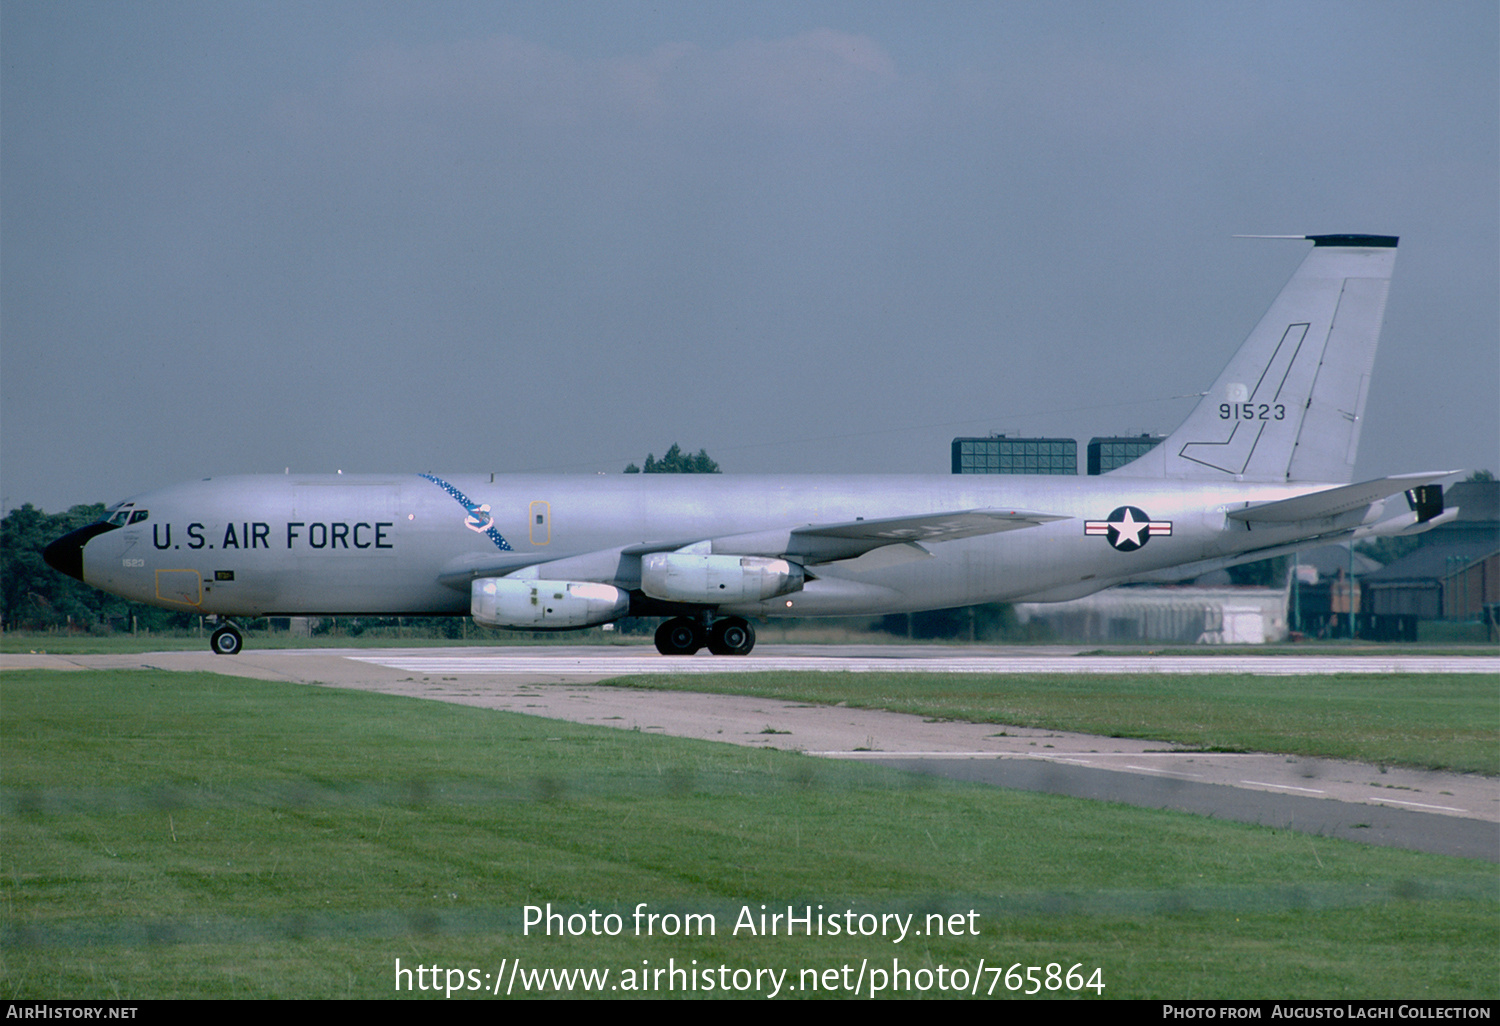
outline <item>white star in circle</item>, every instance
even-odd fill
[[[1118,533],[1114,542],[1117,546],[1122,542],[1127,541],[1138,547],[1142,544],[1140,534],[1148,527],[1148,521],[1134,521],[1130,509],[1127,507],[1120,522],[1111,522],[1110,526]]]

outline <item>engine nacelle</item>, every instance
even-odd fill
[[[487,627],[530,629],[559,629],[587,627],[614,621],[629,611],[630,598],[628,593],[610,585],[590,582],[477,578],[471,584],[471,614],[476,622]]]
[[[659,600],[703,604],[726,604],[758,601],[803,589],[804,573],[801,567],[785,560],[764,557],[671,552],[647,554],[641,560],[641,587],[647,595]]]

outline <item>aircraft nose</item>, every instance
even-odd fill
[[[87,542],[98,535],[113,529],[115,525],[99,522],[71,532],[56,540],[45,547],[42,554],[45,562],[54,569],[83,582],[83,551]]]

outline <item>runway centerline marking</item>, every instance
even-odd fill
[[[1376,802],[1460,813],[1464,813],[1468,810],[1460,808],[1424,803],[1405,801],[1377,796],[1373,796],[1366,800],[1370,802]]]
[[[1281,790],[1290,790],[1303,792],[1311,794],[1327,794],[1326,790],[1307,788],[1290,785],[1248,780],[1242,780],[1241,783],[1249,786],[1270,788]]]

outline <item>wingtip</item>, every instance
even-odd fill
[[[1320,246],[1366,248],[1396,248],[1400,237],[1392,236],[1357,234],[1332,234],[1330,235],[1309,235],[1304,238],[1314,242],[1315,247]]]
[[[1304,240],[1315,242],[1315,246],[1366,248],[1396,248],[1400,237],[1366,234],[1337,234],[1315,235],[1271,234],[1235,234],[1233,238],[1262,239]]]

